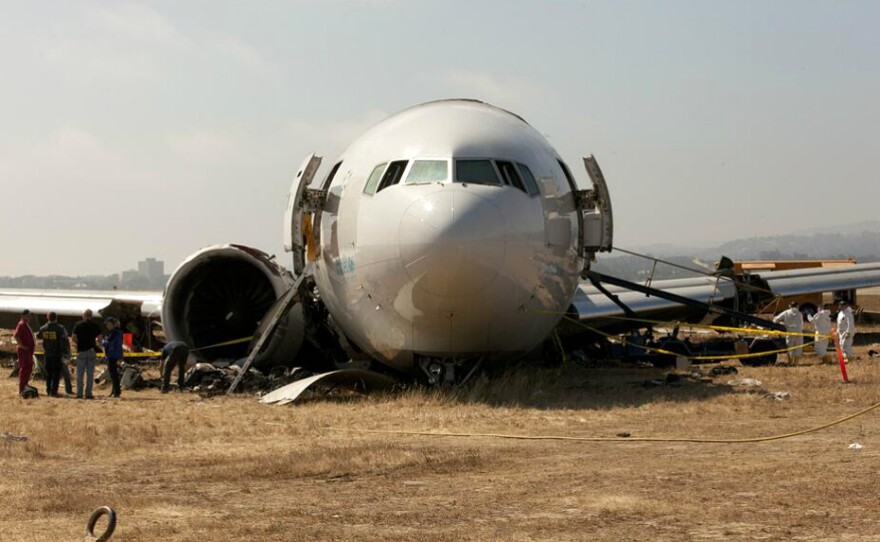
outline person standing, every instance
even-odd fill
[[[170,386],[171,373],[176,365],[178,368],[178,391],[183,391],[184,387],[185,366],[189,353],[189,348],[186,343],[179,341],[169,341],[162,350],[162,356],[164,360],[164,365],[162,373],[162,380],[161,393],[168,393]]]
[[[87,308],[83,314],[83,319],[75,324],[72,331],[73,340],[77,350],[76,371],[76,398],[94,399],[92,392],[94,380],[94,374],[96,359],[96,339],[101,333],[100,327],[92,319],[93,312]],[[86,379],[84,396],[83,381],[84,376]]]
[[[108,332],[102,341],[102,344],[110,375],[112,384],[112,390],[110,397],[120,398],[121,394],[121,390],[119,370],[118,364],[123,357],[123,338],[121,330],[119,328],[119,321],[114,317],[107,317],[104,322]]]
[[[22,313],[19,321],[15,329],[13,336],[17,344],[17,359],[19,367],[19,394],[22,395],[27,388],[33,369],[33,360],[35,349],[35,336],[29,325],[31,317],[29,310],[25,309]]]
[[[808,321],[812,323],[815,327],[814,344],[815,353],[823,361],[827,353],[828,342],[831,332],[831,328],[830,305],[826,304],[818,308],[815,314],[808,316]]]
[[[856,332],[853,313],[851,308],[847,302],[842,300],[839,304],[839,309],[837,317],[837,329],[839,344],[843,352],[846,363],[855,358],[853,347],[853,340]]]
[[[49,312],[47,316],[48,322],[39,328],[37,336],[42,340],[46,373],[46,390],[48,396],[58,397],[58,390],[62,373],[62,357],[67,351],[67,337],[66,330],[57,321],[57,313]]]
[[[69,363],[71,359],[71,354],[70,341],[65,329],[65,335],[63,345],[64,351],[62,355],[62,366],[61,377],[64,381],[65,391],[66,395],[73,395],[73,389]]]
[[[803,343],[803,317],[801,313],[798,309],[797,302],[791,302],[788,309],[777,315],[773,320],[776,323],[782,322],[785,326],[787,331],[786,342],[788,356],[791,363],[796,363],[801,354],[802,350],[800,347]]]

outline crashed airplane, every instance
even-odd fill
[[[582,159],[592,186],[581,189],[567,164],[542,135],[518,115],[482,102],[458,99],[430,102],[409,108],[382,121],[352,143],[315,184],[321,158],[309,155],[294,176],[284,220],[285,247],[293,255],[293,274],[260,250],[233,244],[204,248],[186,259],[171,275],[161,299],[161,318],[167,338],[186,341],[204,361],[244,358],[252,345],[227,342],[264,333],[268,316],[280,311],[278,325],[254,359],[255,366],[310,365],[325,368],[382,369],[410,375],[431,383],[461,381],[480,364],[500,364],[522,357],[544,342],[565,317],[621,329],[619,317],[635,315],[696,321],[708,317],[742,317],[757,296],[852,289],[880,285],[880,264],[854,265],[846,268],[775,273],[772,277],[734,277],[722,267],[716,275],[638,285],[596,273],[589,268],[597,253],[612,250],[613,221],[609,191],[597,162],[591,157]],[[0,312],[34,308],[33,298],[0,291]],[[119,292],[106,306],[125,304],[125,293]],[[296,303],[282,303],[291,288],[296,287]],[[130,304],[147,308],[148,301],[131,298]]]

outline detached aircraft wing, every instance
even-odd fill
[[[659,320],[699,320],[706,314],[707,309],[700,310],[697,306],[706,305],[710,306],[728,301],[736,297],[737,288],[735,282],[727,278],[706,276],[684,279],[676,279],[653,281],[649,287],[670,294],[691,300],[695,303],[691,306],[656,295],[651,295],[622,286],[584,281],[579,284],[569,311],[569,315],[583,322],[589,321],[591,326],[607,329],[623,329],[634,326],[625,323],[624,318],[639,318]]]
[[[54,311],[59,315],[59,319],[66,325],[79,320],[86,309],[91,309],[96,316],[115,316],[121,319],[159,318],[162,300],[162,292],[126,291],[49,290],[13,289],[0,289],[0,327],[10,328],[14,326],[23,310],[28,308],[34,315],[36,320],[31,327],[38,327],[44,323],[47,312]]]
[[[571,316],[594,327],[620,329],[640,327],[624,321],[626,317],[659,320],[698,321],[714,314],[720,314],[726,309],[749,312],[747,308],[776,297],[859,289],[880,286],[880,262],[828,268],[815,268],[750,274],[746,277],[704,276],[685,279],[657,280],[645,285],[636,284],[640,289],[636,290],[620,284],[619,280],[597,273],[590,272],[591,280],[580,282],[569,311]]]
[[[828,268],[813,268],[763,273],[759,276],[768,284],[771,291],[780,296],[789,296],[813,293],[868,288],[880,285],[880,262]]]

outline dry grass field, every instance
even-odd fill
[[[446,540],[880,540],[880,410],[817,433],[772,442],[743,444],[542,441],[414,436],[372,433],[363,430],[403,430],[583,436],[689,436],[735,438],[778,434],[820,425],[880,402],[880,360],[867,360],[867,346],[858,347],[862,359],[850,364],[851,384],[842,385],[837,365],[820,365],[809,355],[796,367],[739,368],[739,374],[705,380],[685,379],[677,386],[643,387],[643,380],[664,376],[662,370],[628,367],[524,369],[491,380],[483,379],[461,392],[408,391],[367,396],[344,396],[282,407],[261,406],[253,396],[203,399],[194,394],[160,395],[157,391],[126,392],[120,400],[18,399],[14,379],[0,378],[0,431],[28,435],[27,443],[0,440],[0,530],[4,541],[82,540],[86,518],[97,505],[113,505],[120,517],[114,541],[267,540]],[[763,391],[789,391],[789,401],[766,399],[760,391],[727,386],[727,380],[746,377],[761,379]]]

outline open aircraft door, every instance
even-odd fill
[[[311,182],[323,159],[313,153],[306,158],[301,165],[292,183],[285,212],[284,229],[284,247],[286,251],[293,252],[293,263],[295,275],[300,275],[305,268],[307,256],[306,252],[314,250],[314,237],[312,223],[312,210],[308,204],[307,199],[308,186]]]
[[[613,221],[610,197],[606,182],[597,162],[593,156],[583,158],[585,167],[593,185],[592,189],[579,191],[577,202],[578,211],[582,213],[583,221],[581,232],[581,253],[587,260],[584,271],[585,273],[589,266],[589,259],[597,252],[610,252],[613,244]]]

